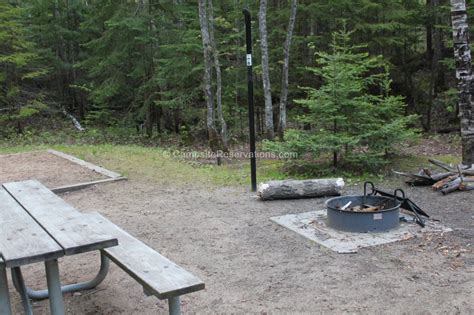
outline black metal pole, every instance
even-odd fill
[[[243,13],[245,18],[246,38],[246,60],[247,70],[248,92],[248,105],[249,127],[250,149],[251,182],[252,187],[252,191],[256,191],[257,186],[256,171],[256,156],[255,133],[254,108],[253,83],[252,54],[252,48],[251,25],[251,18],[250,13],[248,9],[243,9]]]

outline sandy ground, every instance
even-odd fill
[[[129,181],[104,184],[73,193],[63,194],[63,198],[84,212],[98,211],[161,253],[201,278],[206,284],[206,290],[186,295],[182,298],[183,313],[315,313],[428,314],[433,313],[474,314],[474,256],[473,252],[474,220],[474,192],[454,193],[445,197],[426,188],[404,188],[409,196],[432,215],[455,231],[442,235],[434,234],[424,237],[361,250],[356,254],[344,255],[335,253],[275,224],[268,219],[272,216],[321,209],[325,199],[260,202],[244,187],[211,188],[188,184],[171,186],[164,178],[157,183],[131,177]],[[167,314],[167,303],[144,295],[140,286],[124,272],[112,264],[111,271],[105,281],[94,290],[64,296],[68,314]],[[98,265],[98,254],[88,254],[60,260],[63,283],[84,280],[93,275]],[[28,284],[36,288],[45,287],[43,265],[37,264],[23,269]],[[34,302],[34,314],[49,314],[48,301]],[[15,312],[21,314],[21,308],[18,295],[11,289]],[[58,173],[45,174],[47,182],[56,182]],[[361,193],[361,186],[348,187],[347,192]],[[392,189],[401,185],[395,178],[393,184],[379,188]],[[15,171],[20,180],[26,175]],[[10,169],[4,165],[2,176]]]
[[[49,188],[53,188],[73,184],[107,178],[100,174],[62,158],[49,153],[45,151],[37,151],[39,152],[24,153],[5,155],[0,155],[0,183],[32,179],[37,179]]]

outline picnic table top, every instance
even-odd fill
[[[33,180],[3,184],[0,188],[0,222],[2,222],[2,229],[0,229],[0,260],[5,266],[10,268],[47,260],[56,259],[65,255],[72,255],[118,245],[117,239],[95,221],[78,211],[37,181]]]

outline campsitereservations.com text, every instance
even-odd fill
[[[214,159],[218,158],[231,159],[248,159],[253,157],[253,153],[244,151],[233,151],[227,152],[219,150],[214,152],[212,151],[195,151],[185,152],[177,150],[173,151],[164,151],[163,154],[166,157],[172,158],[187,159]],[[293,159],[298,158],[298,152],[255,152],[255,159],[263,159],[267,160],[276,159]]]

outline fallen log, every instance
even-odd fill
[[[340,192],[344,186],[344,180],[341,178],[332,178],[330,179],[321,179],[299,180],[292,180],[270,181],[259,185],[257,193],[261,200],[289,199],[306,198],[329,196],[336,196],[340,195]]]
[[[474,176],[463,176],[463,181],[466,182],[474,182]]]
[[[455,191],[458,190],[462,182],[462,180],[460,177],[456,177],[455,179],[447,183],[442,187],[441,192],[445,195],[447,194]]]
[[[429,162],[449,172],[455,172],[455,170],[452,166],[438,160],[434,159],[428,159]]]
[[[470,182],[464,182],[459,185],[459,190],[461,191],[465,191],[474,190],[474,183]]]
[[[473,176],[474,174],[474,169],[470,168],[466,168],[466,166],[459,165],[455,167],[447,164],[435,159],[429,159],[428,161],[433,164],[451,173],[456,173],[460,172],[461,174],[466,175]]]
[[[417,173],[409,173],[394,171],[393,169],[393,173],[408,178],[404,181],[408,184],[418,186],[427,185],[431,185],[434,190],[439,190],[445,195],[454,191],[459,190],[461,191],[474,190],[474,181],[472,180],[474,173],[474,169],[469,169],[462,165],[453,166],[434,159],[429,159],[429,162],[446,171],[447,172],[433,174],[429,169],[423,168]]]
[[[422,174],[416,174],[401,172],[393,170],[392,171],[394,174],[410,178],[406,180],[405,183],[412,185],[418,186],[431,185],[435,183],[435,181],[430,176]]]
[[[431,178],[437,182],[441,180],[443,180],[455,174],[455,172],[447,172],[445,173],[439,173],[431,175]]]
[[[417,174],[401,172],[393,170],[392,171],[394,174],[406,177],[408,178],[405,183],[416,186],[422,186],[433,185],[442,180],[456,173],[455,172],[451,172],[432,174],[428,170],[424,169]]]
[[[453,180],[459,176],[457,175],[452,175],[450,176],[449,176],[436,182],[436,183],[432,185],[432,188],[435,190],[439,190],[445,185],[449,182]]]
[[[448,177],[439,181],[432,185],[433,190],[441,190],[442,194],[447,194],[452,192],[456,190],[464,191],[473,190],[474,188],[474,177],[470,176],[456,175],[452,175]]]

